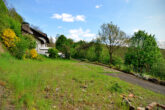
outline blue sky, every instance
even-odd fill
[[[101,24],[105,23],[112,22],[120,27],[120,29],[127,33],[128,35],[132,35],[135,31],[139,30],[144,30],[149,33],[154,34],[157,40],[165,43],[165,0],[8,0],[9,4],[12,4],[16,8],[17,12],[21,14],[27,22],[34,25],[39,26],[41,30],[48,34],[48,36],[54,37],[58,34],[63,34],[72,39],[77,40],[83,39],[89,41],[94,38],[98,33],[99,27],[100,29]]]

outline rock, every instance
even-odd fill
[[[157,107],[157,103],[155,102],[153,102],[147,106],[146,109],[147,110],[152,110],[156,105]]]
[[[129,98],[134,98],[135,97],[134,94],[130,93],[132,94],[129,94]]]
[[[158,80],[154,78],[150,78],[147,80],[155,83],[158,83]]]
[[[135,108],[128,99],[124,97],[123,100],[124,104],[125,102],[127,106],[128,105],[129,106],[129,110],[135,110]]]
[[[164,85],[165,87],[165,81],[160,81],[160,85]]]
[[[145,108],[143,107],[137,107],[137,110],[145,110]]]
[[[165,105],[157,104],[157,106],[165,110]]]
[[[54,109],[57,107],[55,105],[51,107]]]

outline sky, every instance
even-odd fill
[[[165,47],[165,0],[7,0],[9,4],[13,6],[21,16],[23,16],[24,20],[28,22],[33,25],[37,26],[45,33],[50,37],[56,37],[57,34],[64,34],[66,37],[71,38],[76,41],[80,40],[84,40],[89,41],[97,37],[98,31],[103,23],[108,23],[112,22],[116,25],[129,36],[133,35],[133,33],[139,30],[144,30],[150,34],[155,34],[156,40],[160,42],[161,47]]]

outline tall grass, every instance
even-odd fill
[[[133,93],[139,97],[143,97],[143,100],[139,101],[141,99],[135,99],[135,106],[137,106],[140,104],[145,105],[150,102],[149,98],[160,103],[164,103],[165,96],[160,95],[141,88],[127,83],[115,78],[101,74],[99,74],[105,71],[102,67],[83,63],[79,63],[75,61],[67,60],[59,60],[61,59],[56,60],[46,59],[46,58],[42,61],[32,60],[26,59],[28,60],[18,60],[14,58],[7,53],[0,55],[0,80],[4,81],[8,84],[5,86],[12,91],[12,102],[16,107],[18,109],[26,108],[29,109],[37,109],[42,110],[57,109],[61,109],[65,110],[70,109],[111,109],[115,108],[116,109],[120,109],[127,108],[127,106],[122,104],[122,98],[119,96],[122,94],[128,95],[129,93]],[[3,101],[5,102],[9,101],[4,99]]]

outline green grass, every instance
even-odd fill
[[[3,98],[3,104],[2,109],[9,106],[8,100],[19,110],[20,109],[26,108],[30,110],[49,110],[54,109],[67,110],[78,109],[82,110],[101,109],[101,110],[108,109],[129,109],[125,104],[122,104],[122,98],[119,96],[125,94],[127,97],[129,93],[133,93],[137,98],[131,99],[134,106],[145,106],[150,103],[154,101],[160,103],[165,104],[165,96],[151,92],[140,87],[127,83],[116,78],[115,78],[101,74],[99,74],[105,72],[103,67],[93,65],[84,63],[80,63],[76,61],[66,60],[53,60],[44,58],[43,61],[31,60],[17,60],[9,55],[6,53],[0,56],[0,81],[6,82],[5,87],[13,92],[7,98]]]

